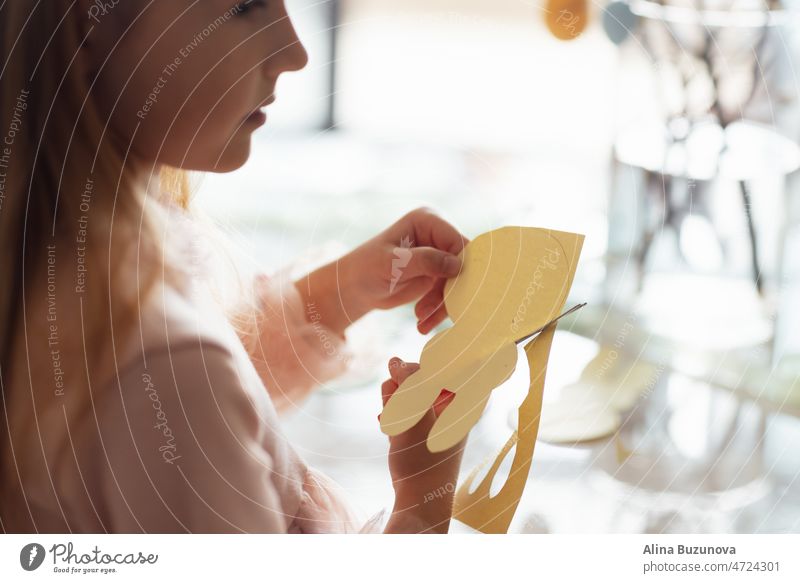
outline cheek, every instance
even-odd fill
[[[220,139],[227,139],[237,130],[245,117],[249,115],[261,99],[256,72],[244,74],[222,64],[210,72],[204,70],[194,77],[202,79],[184,88],[191,94],[182,113],[186,123],[189,127],[218,132]]]
[[[236,142],[248,142],[253,126],[242,126],[243,121],[267,95],[258,60],[266,52],[263,43],[252,40],[242,43],[243,30],[237,26],[221,27],[198,44],[193,30],[202,30],[211,16],[199,13],[183,18],[181,27],[165,35],[156,34],[164,31],[153,15],[133,34],[128,35],[104,69],[100,97],[101,114],[108,120],[112,107],[114,112],[109,121],[115,133],[127,142],[132,140],[131,149],[142,158],[173,164],[200,166],[216,161],[227,148],[236,149]],[[171,22],[168,17],[160,22]]]
[[[175,84],[175,90],[161,114],[165,119],[153,120],[158,124],[155,128],[172,126],[162,151],[162,161],[176,163],[175,157],[180,156],[184,166],[191,166],[198,169],[215,164],[228,150],[237,151],[242,144],[249,145],[249,138],[252,128],[242,123],[257,105],[259,100],[257,80],[250,74],[240,79],[241,74],[231,74],[231,69],[219,67],[204,78],[206,71]]]
[[[138,125],[134,149],[144,157],[157,157],[160,161],[174,164],[195,165],[217,159],[230,142],[246,132],[241,123],[264,96],[258,94],[258,70],[244,73],[222,63],[211,71],[214,61],[207,67],[201,65],[210,61],[194,54],[191,61],[184,61],[171,72],[164,73],[162,66],[139,75],[133,89],[128,92],[126,107]]]

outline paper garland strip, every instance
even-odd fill
[[[477,475],[486,464],[479,465],[459,487],[455,496],[453,517],[479,531],[489,534],[507,533],[524,490],[530,472],[540,420],[547,364],[554,334],[557,325],[553,323],[525,346],[530,375],[530,385],[528,393],[518,410],[518,430],[514,432],[495,459],[485,478],[471,494],[470,489]],[[494,497],[490,496],[490,489],[501,463],[516,444],[516,448],[508,477],[499,492]]]

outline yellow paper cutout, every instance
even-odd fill
[[[616,347],[601,345],[597,354],[586,366],[581,375],[581,379],[574,390],[581,393],[590,392],[599,396],[615,410],[622,412],[630,410],[648,388],[652,388],[659,377],[663,369],[649,362],[628,355]],[[568,386],[566,390],[572,389]]]
[[[444,451],[459,443],[480,418],[492,390],[507,380],[515,370],[517,359],[516,340],[536,331],[560,314],[573,280],[584,237],[574,233],[527,227],[506,227],[480,235],[461,251],[462,272],[445,285],[445,306],[455,325],[439,333],[426,343],[420,358],[420,369],[406,379],[387,402],[381,414],[381,430],[392,437],[413,427],[430,408],[444,388],[456,395],[436,421],[427,438],[428,449],[432,452]]]
[[[544,330],[525,347],[530,373],[530,386],[528,394],[518,410],[518,427],[497,456],[485,478],[471,494],[469,490],[477,474],[486,464],[477,467],[458,488],[455,496],[453,517],[479,531],[491,534],[506,533],[515,513],[525,487],[531,466],[539,425],[547,363],[556,326],[555,322]],[[509,475],[496,496],[490,497],[490,487],[502,462],[515,444],[516,448]]]
[[[546,403],[543,410],[539,436],[540,440],[552,443],[577,443],[605,438],[617,431],[622,424],[622,413],[632,409],[641,395],[655,384],[660,373],[657,367],[649,363],[620,356],[615,348],[601,347],[597,354],[584,368],[579,381],[562,388],[556,401]]]
[[[569,394],[553,402],[549,402],[545,405],[540,426],[539,439],[546,442],[564,444],[573,444],[595,440],[607,437],[617,431],[621,423],[621,416],[607,401],[595,395],[581,395],[573,396]]]

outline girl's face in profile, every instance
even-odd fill
[[[281,73],[304,68],[308,58],[287,15],[283,0],[83,0],[88,38],[85,49],[90,71],[98,74],[94,92],[101,116],[111,132],[125,141],[140,158],[187,169],[213,171],[229,171],[242,165],[249,157],[251,133],[266,121],[261,109],[273,100],[277,80]]]

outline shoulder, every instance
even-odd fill
[[[278,439],[274,411],[258,397],[238,366],[236,356],[222,344],[198,341],[186,341],[150,352],[141,363],[122,371],[98,415],[98,430],[106,459],[103,464],[105,497],[111,514],[112,527],[115,531],[176,532],[284,532],[288,514],[298,502],[289,483],[286,466],[293,453]]]

